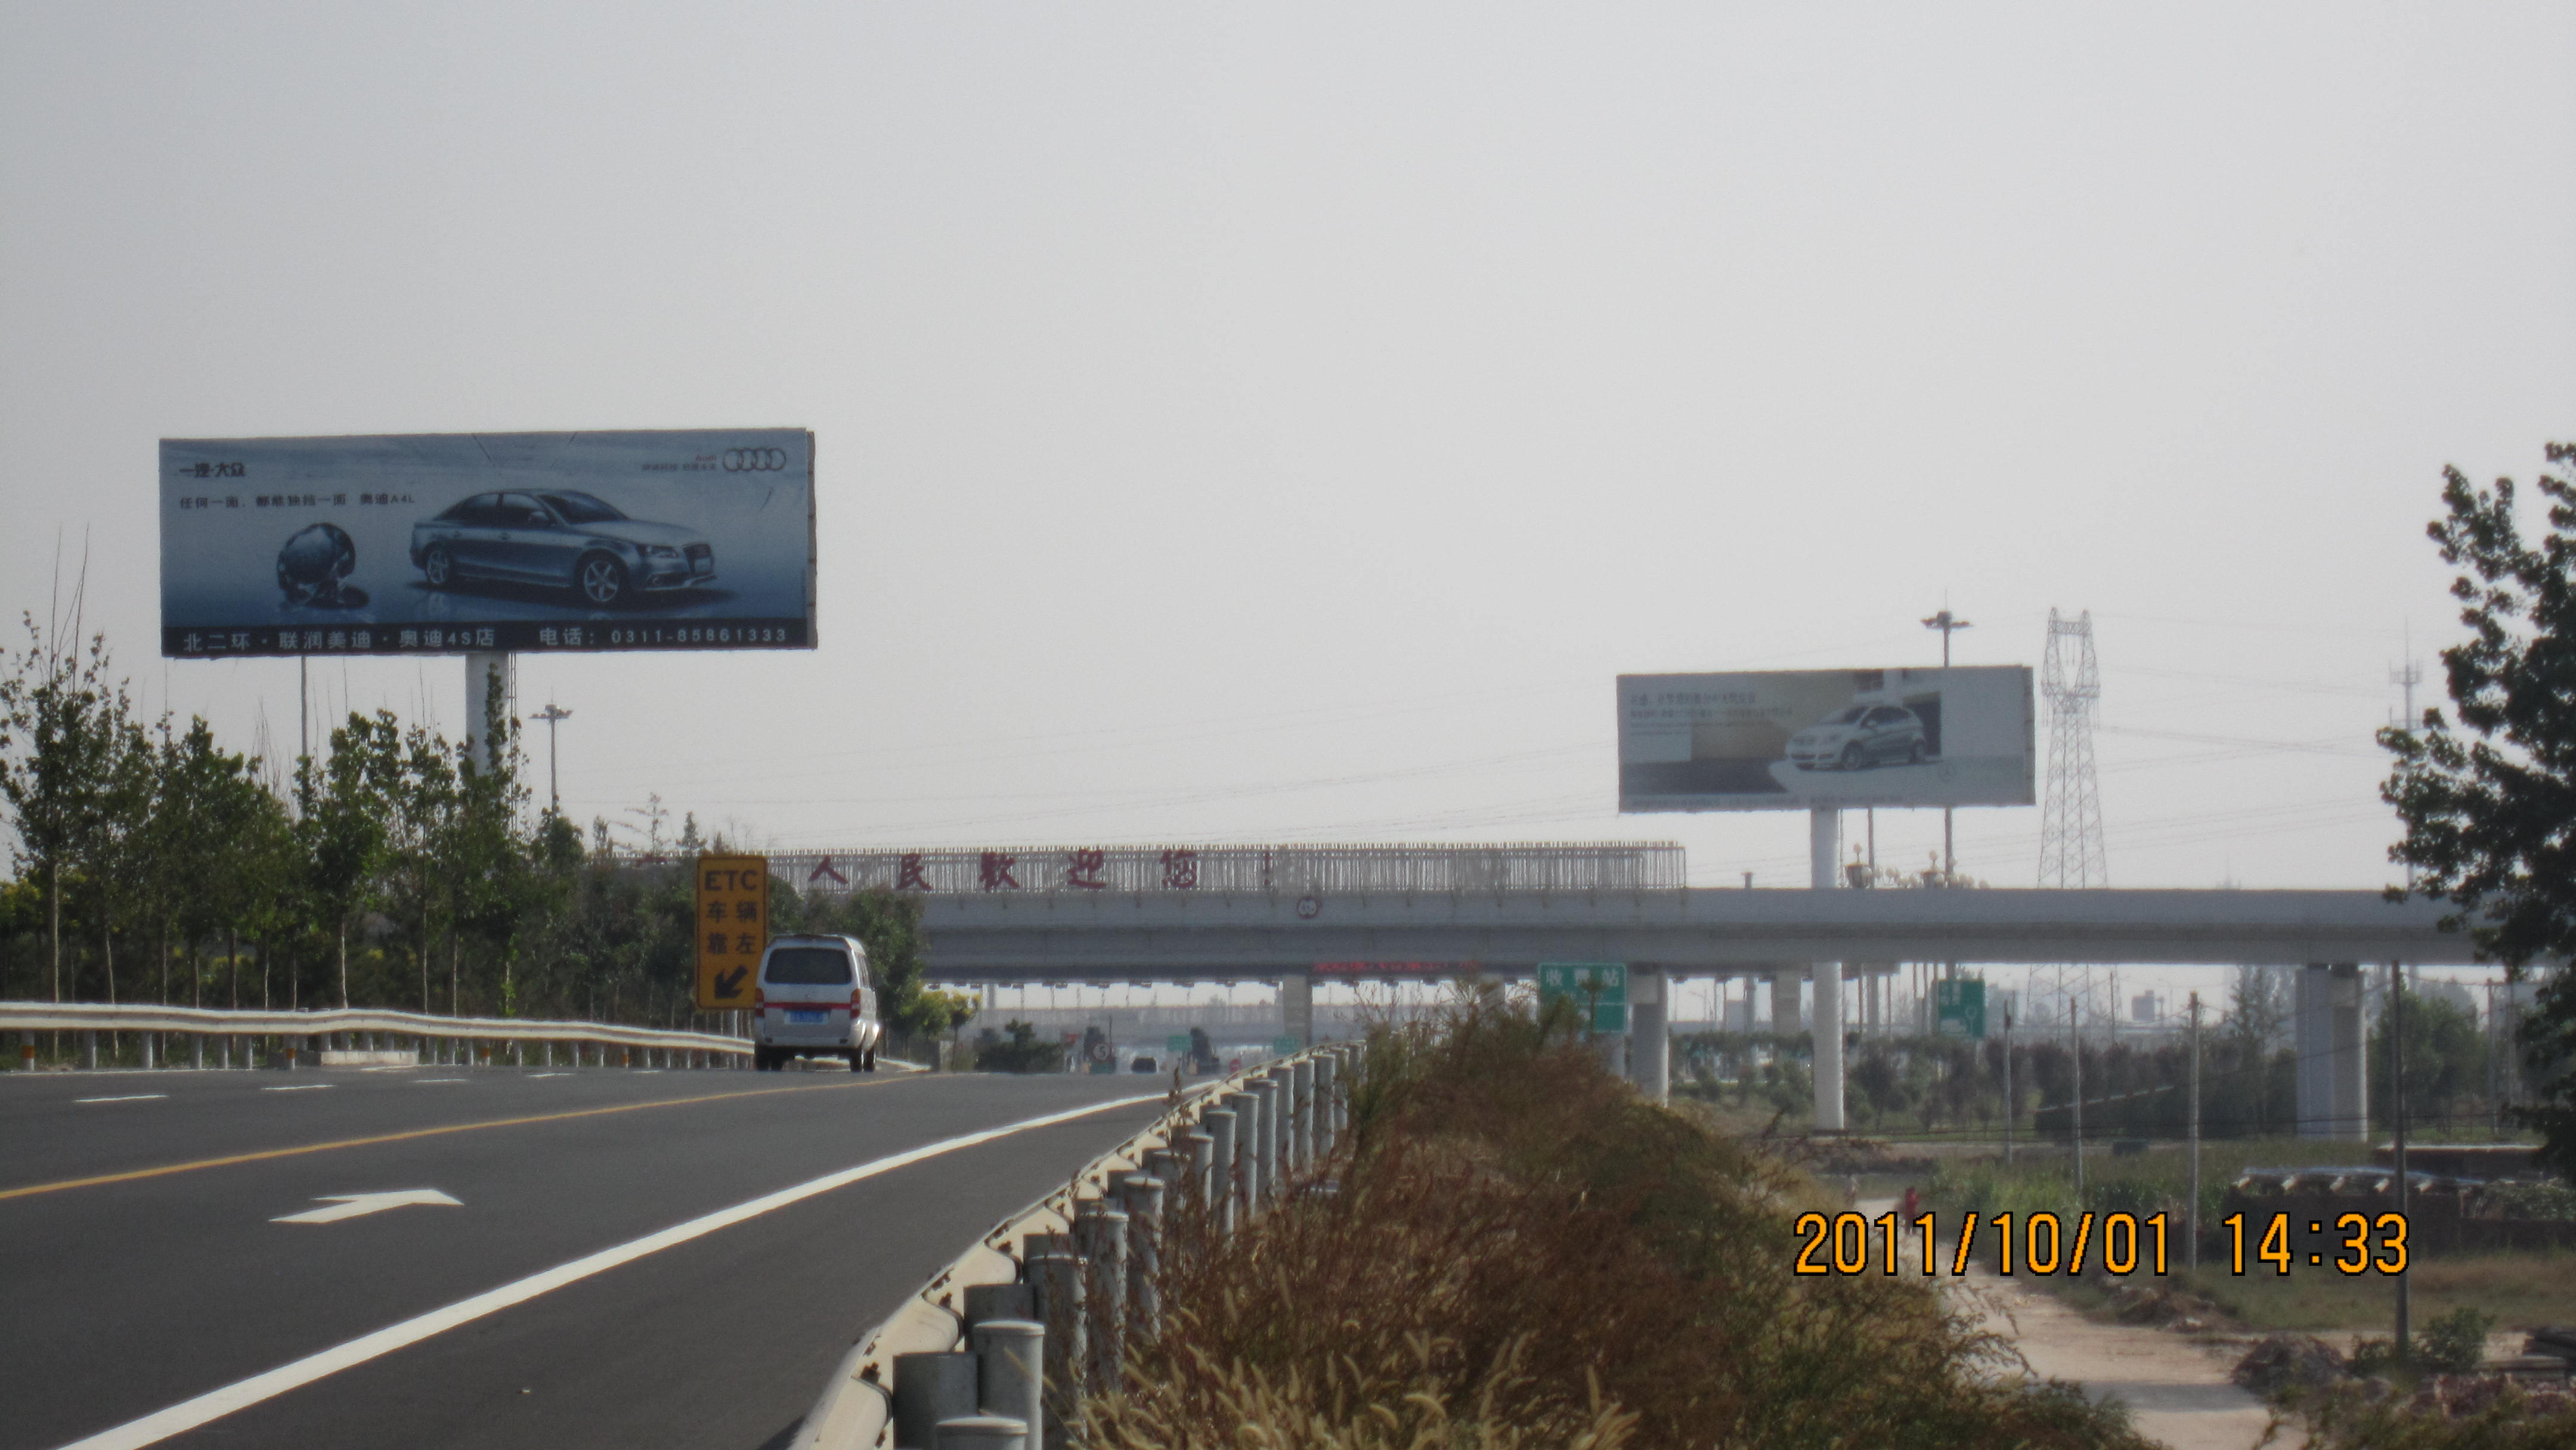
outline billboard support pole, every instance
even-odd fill
[[[1814,1129],[1840,1132],[1844,1127],[1844,1088],[1840,994],[1842,963],[1821,961],[1813,964],[1814,1002],[1812,1029],[1814,1080]],[[1819,807],[1810,811],[1811,888],[1831,890],[1837,885],[1840,836],[1839,810]]]
[[[505,754],[506,742],[486,738],[487,721],[492,720],[496,701],[500,718],[514,719],[515,679],[515,658],[508,652],[476,652],[465,655],[467,725],[463,736],[470,752],[477,748],[485,768],[497,770]]]

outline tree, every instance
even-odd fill
[[[2437,706],[2378,737],[2396,760],[2381,793],[2407,827],[2391,858],[2416,868],[2412,889],[2450,904],[2443,927],[2470,933],[2482,954],[2503,964],[2510,980],[2519,980],[2535,960],[2564,962],[2576,953],[2576,483],[2544,472],[2538,479],[2546,528],[2537,542],[2526,542],[2512,479],[2477,489],[2455,468],[2446,468],[2442,516],[2427,527],[2444,563],[2459,570],[2451,588],[2471,637],[2441,653],[2456,721]],[[2563,1172],[2576,1172],[2576,977],[2563,967],[2549,972],[2524,1032],[2535,1097],[2516,1114],[2545,1133],[2544,1159]],[[2544,450],[2551,465],[2576,463],[2576,444],[2556,443]]]
[[[2436,1128],[2473,1116],[2468,1107],[2485,1092],[2486,1051],[2484,1038],[2472,1009],[2409,989],[2404,1012],[2406,1109],[2411,1122]],[[2371,1121],[2393,1122],[2391,1015],[2383,1010],[2374,1024],[2367,1056]]]
[[[52,1000],[62,1001],[62,907],[67,882],[95,853],[110,798],[109,786],[123,738],[118,727],[130,714],[122,682],[111,683],[104,636],[93,636],[85,652],[38,627],[31,614],[23,616],[30,642],[0,686],[0,799],[6,799],[17,838],[15,854],[21,866],[43,877],[49,954],[48,987]]]
[[[302,807],[294,831],[299,871],[298,892],[311,929],[332,942],[336,957],[340,1005],[349,1007],[348,933],[360,915],[374,906],[382,891],[381,875],[387,858],[387,819],[400,784],[401,734],[397,720],[387,711],[372,719],[353,712],[346,725],[332,730],[328,762],[319,766],[308,758],[298,762],[298,791]]]

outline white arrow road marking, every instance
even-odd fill
[[[61,1450],[137,1450],[287,1392],[570,1284],[797,1202],[922,1161],[1012,1135],[1135,1104],[1161,1101],[1160,1093],[1114,1099],[934,1142],[808,1181],[597,1252],[417,1316],[71,1443]]]
[[[72,1100],[77,1104],[122,1102],[163,1099],[168,1095],[163,1093],[140,1094],[83,1098]]]
[[[319,1201],[337,1205],[271,1219],[278,1223],[330,1223],[405,1206],[420,1205],[462,1206],[459,1201],[433,1188],[350,1195],[326,1196]]]

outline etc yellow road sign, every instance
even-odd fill
[[[767,857],[755,855],[702,855],[696,861],[697,954],[696,1005],[701,1011],[748,1009],[753,1005],[758,965],[768,939],[769,877]]]

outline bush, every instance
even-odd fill
[[[2347,1367],[2342,1355],[2323,1341],[2308,1335],[2281,1333],[2266,1337],[2243,1356],[2232,1372],[2233,1381],[2248,1391],[2271,1401],[2288,1398],[2332,1384],[2346,1377]]]
[[[1014,1019],[1006,1025],[1007,1039],[988,1028],[982,1031],[975,1045],[974,1067],[984,1071],[1022,1073],[1060,1072],[1064,1067],[1065,1049],[1062,1043],[1038,1041],[1034,1025]]]
[[[2437,1372],[2459,1374],[2473,1373],[2483,1364],[2486,1340],[2496,1321],[2496,1316],[2472,1306],[2462,1306],[2450,1314],[2428,1321],[2422,1337],[2423,1358],[2426,1364]]]
[[[1226,1239],[1183,1210],[1171,1224],[1161,1302],[1172,1307],[1160,1337],[1132,1347],[1126,1393],[1089,1403],[1090,1443],[1126,1450],[1503,1446],[1717,1450],[1722,1447],[2026,1445],[2051,1450],[2143,1448],[2118,1407],[2097,1404],[2075,1387],[2021,1385],[2011,1349],[1915,1281],[1794,1275],[1796,1212],[1824,1200],[1814,1183],[1689,1117],[1642,1100],[1585,1046],[1551,1041],[1526,1014],[1478,1001],[1436,1028],[1373,1035],[1343,1155],[1316,1175],[1334,1190],[1304,1193]]]

